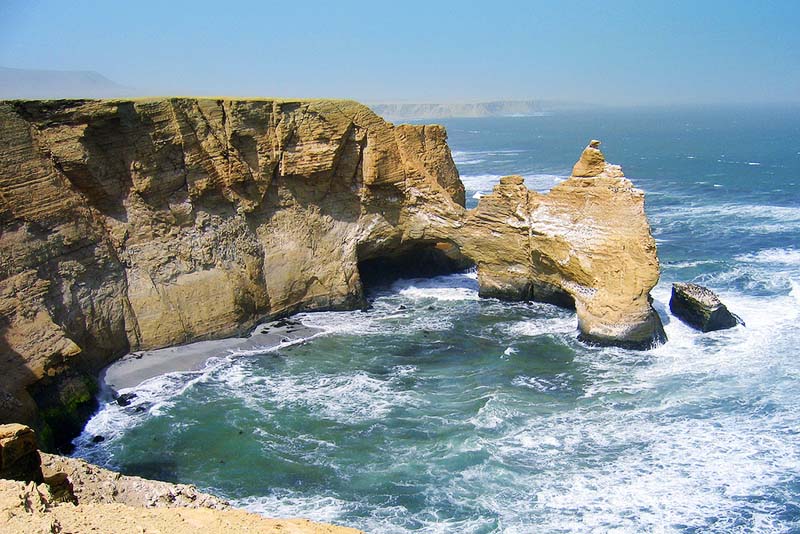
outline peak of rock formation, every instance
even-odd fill
[[[572,177],[590,177],[597,176],[605,171],[605,157],[599,149],[601,142],[598,140],[591,140],[582,153],[580,159],[574,166],[572,172]]]
[[[584,152],[572,176],[545,196],[526,189],[520,177],[507,177],[471,211],[464,210],[464,192],[441,126],[391,125],[355,101],[242,100],[171,98],[151,100],[0,101],[0,353],[3,359],[0,381],[1,419],[35,423],[44,431],[46,443],[79,427],[92,408],[95,372],[124,353],[237,334],[266,319],[303,310],[350,309],[365,304],[361,271],[370,261],[418,254],[443,255],[454,264],[476,263],[482,296],[542,300],[575,307],[582,336],[590,341],[643,348],[663,339],[662,325],[647,299],[659,275],[655,247],[643,209],[644,197],[592,143]]]

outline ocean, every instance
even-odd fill
[[[800,532],[800,125],[800,107],[602,110],[521,117],[443,120],[471,208],[506,174],[523,174],[529,187],[543,192],[564,179],[590,138],[600,139],[607,161],[621,165],[626,176],[646,192],[646,206],[662,266],[661,280],[652,293],[670,341],[649,351],[591,347],[577,341],[575,313],[546,304],[502,302],[478,298],[476,274],[468,272],[427,279],[400,280],[371,290],[371,310],[299,314],[298,320],[326,331],[306,343],[271,351],[218,354],[202,371],[162,375],[133,388],[138,396],[128,407],[105,403],[76,442],[75,455],[126,473],[194,484],[250,510],[274,517],[302,517],[356,527],[371,533],[694,532]],[[672,282],[693,281],[713,289],[746,326],[707,334],[696,332],[669,314],[668,304]]]

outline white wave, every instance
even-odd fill
[[[773,219],[777,221],[800,222],[800,207],[791,207],[756,204],[738,204],[724,203],[722,204],[709,204],[694,206],[677,206],[665,208],[659,211],[668,213],[676,216],[693,220],[700,220],[711,219],[716,220],[732,218],[739,219],[749,222],[760,219]]]
[[[651,383],[667,376],[711,375],[728,372],[734,375],[743,375],[742,380],[749,382],[747,369],[765,365],[774,360],[774,353],[779,350],[781,343],[791,343],[794,327],[800,315],[796,299],[791,295],[764,297],[754,297],[732,292],[718,291],[721,300],[725,303],[729,310],[742,318],[746,325],[731,329],[707,333],[698,332],[672,315],[665,327],[669,342],[650,351],[656,358],[655,363],[637,371],[638,379]],[[651,292],[654,300],[666,309],[671,293],[670,285],[661,283]]]
[[[356,505],[332,496],[318,495],[312,496],[290,490],[273,490],[266,496],[252,496],[232,501],[233,506],[270,518],[288,519],[301,517],[305,518],[312,517],[317,521],[331,523],[335,523],[345,514],[356,507]]]
[[[250,348],[242,349],[229,349],[228,352],[231,356],[252,356],[276,352],[289,347],[303,344],[319,336],[327,334],[323,331],[321,332],[317,332],[309,336],[292,339],[287,339],[276,345],[255,346]]]
[[[481,175],[465,175],[461,176],[461,180],[468,194],[471,193],[473,197],[478,193],[485,195],[491,193],[495,185],[499,183],[500,179],[504,175],[488,174]],[[569,176],[553,174],[540,173],[538,174],[522,174],[526,187],[541,192],[546,192],[557,184],[567,179]]]
[[[503,396],[493,393],[488,396],[485,403],[474,416],[470,417],[467,422],[480,429],[496,429],[504,425],[519,416],[519,412],[506,402]]]
[[[513,336],[519,336],[534,337],[549,334],[567,334],[576,332],[576,319],[574,315],[557,309],[553,306],[549,311],[558,315],[552,316],[538,317],[517,322],[510,324],[507,328],[508,333]]]
[[[426,279],[400,280],[392,284],[392,290],[401,296],[412,300],[433,299],[445,301],[475,300],[479,299],[477,280],[467,275],[449,275],[449,276]]]
[[[207,382],[214,373],[230,364],[230,359],[222,357],[211,357],[202,370],[169,373],[148,379],[134,387],[118,390],[120,395],[133,393],[135,395],[124,408],[114,400],[110,400],[101,405],[98,411],[89,419],[80,435],[73,440],[76,455],[102,465],[110,462],[107,450],[102,447],[97,447],[93,440],[94,436],[103,436],[105,446],[124,436],[132,428],[140,424],[148,418],[162,416],[174,405],[174,399],[198,384]]]
[[[536,376],[517,376],[512,381],[513,385],[532,389],[539,392],[551,392],[563,390],[570,388],[571,376],[564,373],[550,377]]]
[[[691,268],[703,265],[711,265],[717,262],[710,260],[697,260],[695,261],[685,261],[666,264],[670,266],[668,267],[681,269],[686,268]]]
[[[800,266],[800,250],[792,248],[772,248],[761,250],[755,253],[740,255],[735,258],[738,261],[752,263],[781,264]]]
[[[403,377],[404,376],[409,376],[415,374],[418,370],[417,366],[411,365],[399,365],[394,367],[393,366],[393,371],[399,376]]]
[[[415,404],[416,397],[398,385],[399,374],[387,377],[375,378],[361,370],[346,374],[333,375],[303,374],[288,376],[289,375],[252,376],[241,368],[233,367],[221,380],[230,389],[230,393],[246,401],[254,397],[258,399],[267,399],[279,409],[291,410],[301,408],[306,409],[320,417],[350,424],[357,422],[382,418],[396,408]]]
[[[800,230],[800,207],[773,206],[769,205],[737,204],[724,203],[726,204],[711,204],[699,206],[675,206],[654,209],[652,213],[652,219],[654,227],[692,223],[695,227],[699,222],[718,232],[745,231],[750,234],[767,234],[781,232]]]

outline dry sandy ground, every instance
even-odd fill
[[[69,533],[171,534],[194,533],[223,534],[246,533],[301,534],[359,534],[358,530],[297,519],[269,519],[240,510],[230,508],[227,502],[196,490],[193,486],[156,481],[121,475],[80,460],[41,453],[43,474],[47,477],[55,473],[66,473],[73,487],[78,504],[59,502],[46,485],[0,479],[0,534]]]
[[[0,480],[0,533],[39,534],[61,533],[176,534],[192,533],[219,534],[246,533],[297,534],[358,534],[358,530],[315,523],[305,520],[266,519],[240,510],[217,510],[202,508],[191,509],[181,508],[137,508],[122,504],[96,503],[74,505],[70,503],[50,504],[33,483]]]

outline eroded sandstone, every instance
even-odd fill
[[[507,177],[471,211],[464,210],[464,189],[448,149],[445,130],[438,126],[393,126],[355,102],[171,98],[154,100],[12,101],[0,103],[0,353],[3,359],[0,380],[0,412],[4,421],[32,422],[60,436],[79,426],[94,397],[93,377],[99,369],[124,353],[237,334],[265,319],[304,310],[351,309],[365,304],[359,262],[414,253],[417,249],[448,255],[457,265],[470,260],[476,264],[482,296],[542,300],[575,307],[582,336],[590,341],[644,348],[664,338],[661,324],[647,299],[659,275],[655,247],[643,209],[644,197],[594,145],[586,149],[571,178],[544,195],[527,190],[519,177]]]

